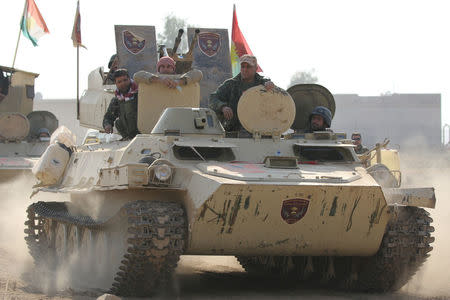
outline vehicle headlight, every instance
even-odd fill
[[[165,181],[169,180],[172,174],[172,169],[169,165],[165,164],[163,164],[155,166],[154,173],[157,179],[161,181]]]

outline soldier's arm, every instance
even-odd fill
[[[114,122],[117,118],[119,115],[118,99],[115,96],[111,101],[106,112],[104,116],[103,122],[103,126],[104,128],[108,125],[110,125],[112,127],[114,126]]]
[[[160,76],[157,74],[153,74],[149,72],[144,71],[140,71],[136,73],[135,74],[133,78],[137,83],[141,83],[143,82],[148,84],[157,83],[163,84],[170,88],[176,88],[178,85],[183,84],[187,84],[189,79],[187,78],[189,77],[181,78],[176,80],[171,78],[168,76]],[[202,73],[199,71],[197,71],[200,72],[200,79],[198,73],[196,75],[196,80],[201,80]]]
[[[275,85],[271,80],[270,78],[266,78],[261,76],[259,81],[261,82],[259,83],[265,86],[267,90],[270,90],[274,88],[275,86]]]
[[[213,110],[218,114],[222,114],[222,108],[225,106],[230,106],[229,101],[230,101],[231,91],[231,83],[230,81],[226,81],[221,85],[220,85],[216,91],[210,95],[209,107]]]
[[[144,82],[149,84],[158,80],[159,79],[158,75],[145,71],[139,71],[135,73],[133,77],[134,81],[139,84],[140,83]]]
[[[192,83],[200,82],[202,80],[203,76],[202,72],[201,71],[196,69],[193,69],[188,72],[182,75],[180,79],[181,79],[183,84],[186,85]]]
[[[264,77],[258,74],[257,75],[257,79],[258,83],[263,85],[267,82],[272,82],[270,78]]]
[[[256,81],[257,85],[262,85],[269,91],[275,88],[275,84],[268,78],[262,76],[258,74],[256,74],[255,83]]]

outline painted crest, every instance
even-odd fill
[[[127,30],[122,31],[123,43],[126,49],[131,53],[135,55],[142,51],[144,48],[146,43],[145,39]]]
[[[305,216],[309,205],[309,200],[303,199],[287,199],[289,200],[284,200],[282,205],[281,212],[281,216],[284,221],[289,224],[294,224]]]
[[[209,57],[216,55],[220,48],[221,44],[220,34],[208,32],[203,32],[198,35],[198,44],[200,51]]]

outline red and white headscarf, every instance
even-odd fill
[[[138,84],[134,81],[130,79],[131,82],[130,87],[127,93],[123,94],[117,89],[115,91],[115,95],[119,101],[128,101],[134,99],[136,95],[138,92]]]

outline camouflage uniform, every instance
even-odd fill
[[[138,96],[137,92],[130,95],[129,100],[120,100],[117,96],[112,99],[106,112],[103,121],[103,128],[107,125],[116,126],[116,127],[123,139],[131,139],[135,137],[139,132],[137,128],[137,106]]]
[[[237,108],[238,102],[243,92],[248,89],[258,85],[262,85],[271,80],[256,73],[254,82],[248,83],[241,81],[241,74],[227,80],[221,85],[218,88],[215,92],[211,94],[210,98],[209,107],[216,112],[224,127],[226,131],[239,131],[243,128],[237,117]],[[225,105],[229,107],[233,110],[233,117],[231,120],[225,121],[223,116],[222,109]]]
[[[369,151],[369,150],[361,145],[357,145],[359,146],[355,147],[355,152],[358,154],[363,154]]]

